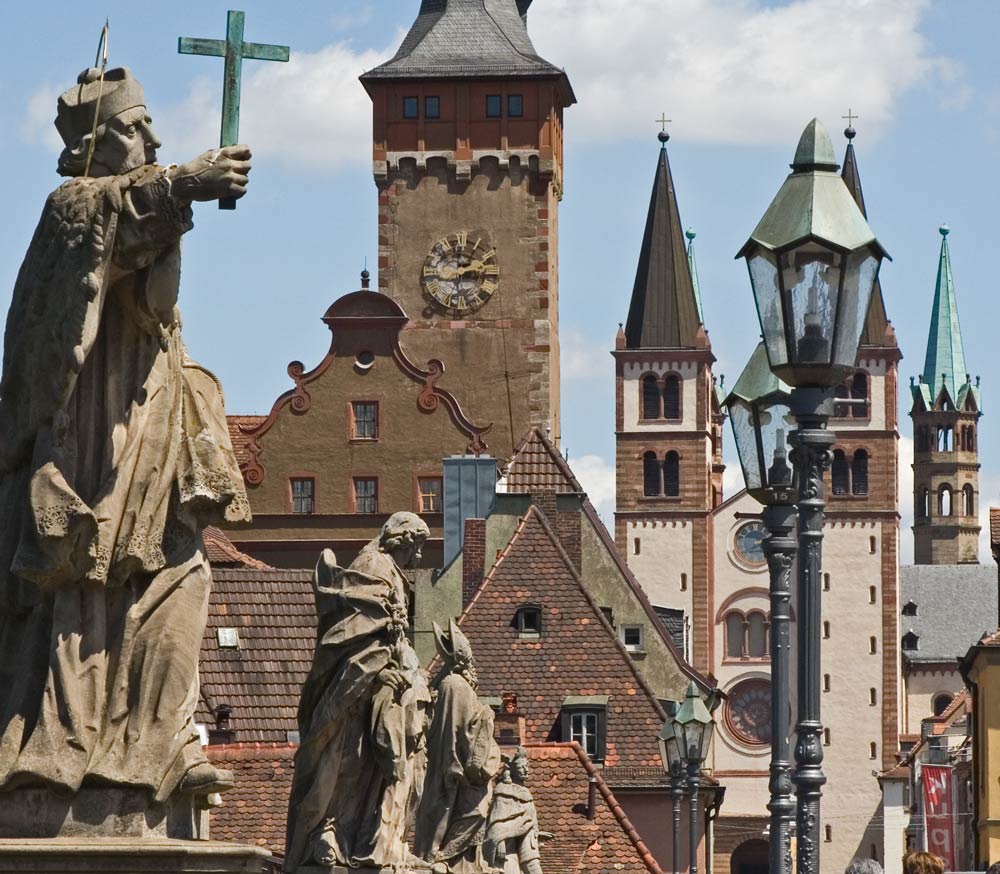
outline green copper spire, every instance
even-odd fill
[[[947,239],[949,228],[943,225],[939,230],[942,236],[939,265],[927,349],[922,379],[930,388],[931,402],[937,398],[943,382],[953,403],[958,403],[960,390],[966,383],[966,365]]]
[[[705,322],[701,294],[695,255],[694,250],[694,240],[696,237],[696,232],[689,228],[685,234],[688,241],[687,255],[697,310],[700,323],[704,326]]]

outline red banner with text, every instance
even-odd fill
[[[952,767],[924,765],[921,770],[927,842],[927,850],[945,860],[945,871],[954,871],[956,864],[955,839],[955,822],[953,804]]]

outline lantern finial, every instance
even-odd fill
[[[834,172],[840,169],[836,159],[832,142],[825,128],[818,119],[814,118],[809,122],[800,138],[791,168],[796,172],[807,172],[815,170],[829,170]]]

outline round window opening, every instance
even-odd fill
[[[738,741],[751,746],[761,746],[769,744],[771,740],[771,685],[768,680],[760,679],[742,681],[730,692],[725,707],[725,720],[728,731]]]
[[[761,521],[750,521],[739,527],[734,535],[734,545],[736,557],[741,563],[752,568],[757,568],[766,564],[766,557],[763,550],[763,542],[766,535],[766,529]]]
[[[366,350],[358,353],[355,362],[355,367],[361,371],[367,371],[371,369],[375,362],[375,355],[370,351]]]

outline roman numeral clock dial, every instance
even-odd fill
[[[422,273],[423,294],[433,308],[451,316],[462,317],[467,316],[483,307],[498,289],[500,272],[495,249],[477,235],[466,232],[460,232],[440,239],[432,247],[425,260]]]

